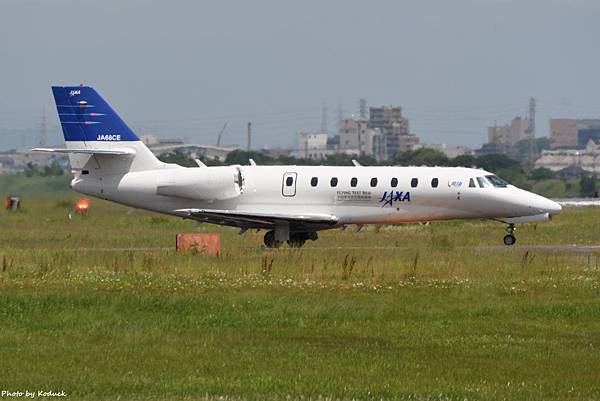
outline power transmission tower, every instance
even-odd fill
[[[321,122],[321,133],[324,134],[328,134],[328,109],[326,104],[324,104],[322,109]]]
[[[340,130],[342,125],[343,117],[343,105],[341,101],[338,102],[337,113],[337,125],[338,133]]]
[[[362,98],[359,101],[359,114],[361,119],[363,120],[367,119],[367,103],[366,99]]]

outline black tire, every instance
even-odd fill
[[[279,247],[281,243],[275,239],[275,232],[273,231],[269,231],[265,234],[264,239],[264,243],[265,247],[270,248],[277,248]]]
[[[510,246],[514,245],[516,242],[516,238],[514,235],[510,234],[509,234],[505,236],[503,240],[505,245]]]
[[[300,238],[296,238],[292,237],[291,239],[287,241],[288,245],[292,248],[301,248],[305,243],[305,239]]]

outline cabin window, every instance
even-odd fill
[[[372,178],[370,181],[370,186],[372,187],[376,187],[378,182],[378,179],[376,178]]]
[[[396,178],[392,178],[390,183],[391,187],[397,187],[398,183],[398,179]]]
[[[336,187],[338,183],[338,179],[337,177],[333,177],[332,179],[331,177],[330,183],[331,187]]]
[[[488,175],[486,177],[489,182],[491,182],[494,187],[506,188],[508,185],[508,183],[499,177],[494,175]]]
[[[289,176],[286,179],[286,186],[290,187],[291,186],[293,185],[293,181],[294,181],[293,177]]]
[[[477,177],[476,179],[478,183],[480,188],[484,188],[489,186],[488,182],[482,177]]]
[[[469,187],[471,188],[475,188],[476,186],[475,182],[473,178],[470,178],[469,183]]]
[[[312,187],[316,187],[318,183],[318,178],[316,177],[312,177],[311,181],[311,185]]]
[[[438,178],[433,178],[431,181],[431,185],[433,188],[437,188],[439,183],[439,182]]]
[[[356,187],[358,182],[357,178],[355,177],[354,176],[351,180],[350,185],[351,183],[351,187]]]
[[[418,185],[418,178],[412,178],[411,182],[411,186],[412,188],[416,188]]]

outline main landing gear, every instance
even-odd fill
[[[277,248],[281,245],[281,241],[276,240],[275,235],[275,233],[272,229],[272,231],[268,231],[264,236],[264,243],[265,247],[270,248]]]
[[[510,246],[514,245],[516,242],[516,238],[514,235],[515,228],[514,224],[509,224],[506,230],[508,234],[504,236],[503,241],[505,245]]]
[[[287,241],[288,245],[292,248],[299,248],[303,246],[307,240],[314,240],[318,239],[317,232],[293,232],[289,234],[289,238]],[[270,248],[278,248],[284,241],[279,240],[276,238],[275,231],[271,230],[266,233],[264,237],[264,243],[265,247]]]

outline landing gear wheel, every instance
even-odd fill
[[[297,235],[290,237],[290,238],[287,242],[290,247],[293,248],[300,248],[305,244],[306,240],[302,237],[298,235]]]
[[[273,231],[269,231],[265,234],[264,239],[264,243],[265,247],[270,248],[278,248],[281,244],[281,242],[277,241],[275,238],[275,232]]]
[[[515,236],[511,234],[507,234],[503,239],[505,245],[510,246],[514,245],[516,242],[516,238]]]
[[[503,241],[505,245],[510,246],[514,245],[516,242],[516,237],[514,236],[515,226],[514,224],[509,224],[507,228],[506,229],[507,235],[504,237]]]

